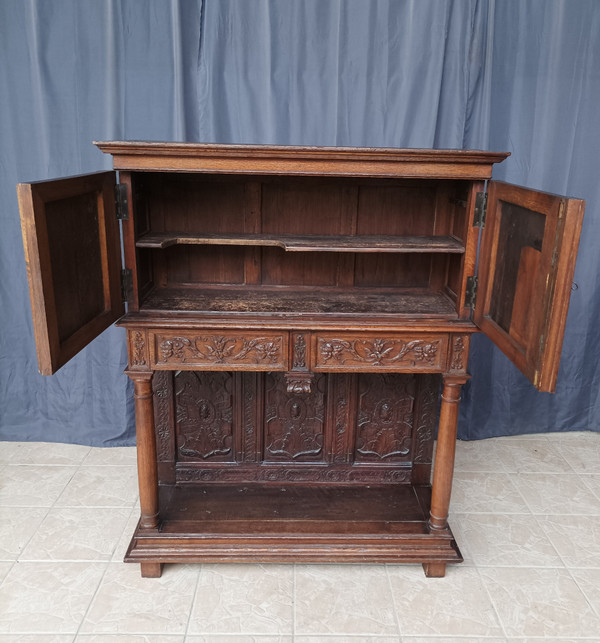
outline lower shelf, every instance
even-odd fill
[[[197,485],[161,487],[161,524],[158,530],[136,529],[126,556],[126,562],[153,563],[186,562],[286,562],[328,563],[335,562],[362,563],[457,563],[463,560],[450,530],[431,534],[427,526],[427,507],[429,503],[429,488],[407,485],[345,486],[266,485],[250,484],[246,485]]]

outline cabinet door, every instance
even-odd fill
[[[124,313],[120,284],[120,249],[118,223],[115,216],[114,188],[115,172],[102,172],[94,174],[33,183],[25,183],[17,185],[39,368],[43,375],[52,374]]]
[[[566,198],[499,182],[488,183],[488,202],[486,224],[483,233],[478,273],[479,286],[474,314],[474,321],[516,365],[540,391],[553,392],[555,387],[584,208],[584,200]]]

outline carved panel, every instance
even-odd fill
[[[395,371],[407,368],[425,371],[444,370],[440,367],[446,360],[446,336],[400,337],[366,337],[361,335],[341,337],[322,336],[318,338],[317,345],[315,370],[355,370],[361,367],[366,370],[376,366],[378,371],[385,370]]]
[[[281,459],[298,461],[322,459],[323,453],[325,410],[324,376],[316,376],[310,393],[303,392],[298,394],[288,392],[285,377],[279,374],[270,373],[265,376],[265,421],[264,456],[266,460]]]
[[[178,365],[182,368],[201,368],[207,370],[225,370],[229,368],[253,370],[282,370],[287,368],[287,335],[281,334],[267,335],[226,332],[212,335],[172,335],[164,333],[154,334],[154,357],[155,367]]]
[[[411,375],[384,375],[366,374],[359,377],[359,397],[356,424],[356,461],[377,461],[405,459],[410,456],[414,413],[415,387],[415,377]]]
[[[147,367],[147,349],[146,344],[145,331],[135,330],[128,333],[129,339],[129,348],[130,364],[131,368],[142,367]]]
[[[212,460],[231,461],[233,457],[233,411],[232,390],[233,378],[232,373],[182,372],[175,374],[175,402],[177,445],[179,459]]]
[[[455,371],[464,372],[466,369],[468,357],[468,349],[469,335],[454,335],[452,338],[452,348],[450,366],[450,371]]]
[[[302,333],[295,333],[294,336],[293,352],[292,369],[306,369],[306,339]]]
[[[154,397],[154,416],[156,440],[157,456],[157,461],[172,461],[175,459],[174,446],[174,437],[172,411],[172,374],[169,372],[155,372],[152,381]]]
[[[431,463],[435,430],[438,423],[438,410],[439,404],[440,376],[424,376],[419,379],[418,413],[417,411],[414,453],[413,461],[416,463]]]
[[[177,472],[178,482],[186,483],[203,482],[213,482],[217,483],[232,482],[306,483],[310,482],[325,483],[359,484],[406,483],[410,481],[411,467],[397,467],[393,468],[369,466],[352,467],[351,465],[330,467],[317,466],[308,464],[296,467],[283,465],[267,464],[260,467],[229,465],[223,465],[219,467],[212,467],[192,466],[187,463],[179,466]]]
[[[243,409],[243,447],[244,459],[248,462],[256,462],[258,458],[257,439],[258,433],[256,418],[257,406],[257,375],[253,374],[245,374],[243,381],[243,394],[244,398]]]

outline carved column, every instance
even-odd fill
[[[158,527],[158,483],[156,453],[156,440],[154,426],[152,381],[152,372],[127,370],[126,373],[134,383],[134,392],[136,425],[138,473],[141,515],[140,525],[141,529],[154,529]]]
[[[469,379],[469,375],[445,375],[440,412],[439,426],[432,485],[432,494],[429,527],[432,531],[446,530],[447,522],[454,465],[458,413],[461,387]]]

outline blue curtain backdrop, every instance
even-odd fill
[[[15,183],[108,169],[111,161],[90,144],[92,140],[129,139],[252,143],[488,149],[513,153],[495,172],[495,178],[587,199],[587,208],[556,395],[539,394],[484,336],[475,337],[470,366],[474,379],[465,389],[459,433],[464,438],[577,429],[600,430],[598,388],[600,347],[595,325],[599,304],[600,175],[595,158],[600,147],[600,4],[595,0],[501,0],[270,0],[2,0],[0,10],[0,439],[74,442],[95,445],[131,445],[135,438],[130,384],[122,372],[127,362],[123,330],[111,328],[51,378],[38,375],[15,189]]]

